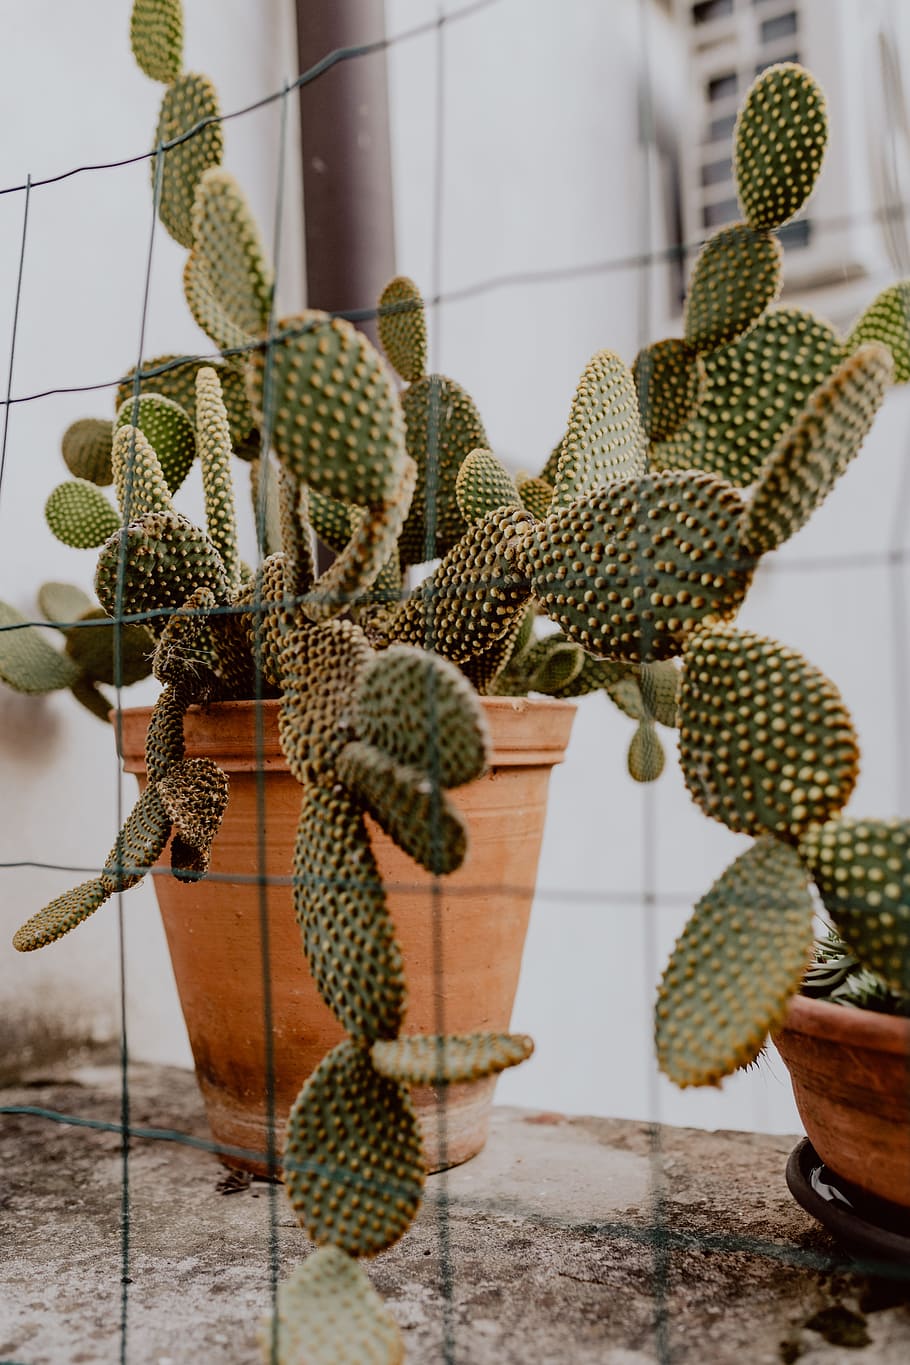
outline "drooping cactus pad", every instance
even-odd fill
[[[13,937],[13,945],[16,950],[23,952],[35,950],[55,941],[83,922],[109,898],[115,888],[109,880],[100,877],[90,879],[59,896],[20,927]]]
[[[704,365],[697,351],[684,340],[669,337],[640,351],[633,365],[633,375],[643,427],[651,441],[664,440],[673,435],[691,419],[702,399],[704,387]],[[547,512],[545,506],[541,516]],[[521,493],[524,502],[524,488]]]
[[[687,788],[699,807],[735,831],[757,835],[770,832],[789,839],[797,839],[813,824],[823,823],[845,805],[855,784],[858,768],[858,745],[850,717],[836,686],[798,652],[765,637],[722,624],[695,634],[687,644],[678,702],[681,767]]]
[[[210,758],[196,757],[172,764],[156,786],[158,796],[176,831],[186,843],[199,850],[208,850],[217,833],[228,801],[228,777]]]
[[[156,393],[144,393],[135,398],[131,397],[125,400],[118,412],[115,424],[115,438],[118,430],[124,427],[132,427],[141,431],[155,452],[171,495],[181,486],[192,464],[196,451],[196,443],[193,422],[185,409],[173,400]]]
[[[775,237],[744,224],[738,224],[722,230],[709,239],[696,260],[687,300],[684,320],[685,340],[697,352],[710,352],[744,334],[776,298],[780,290],[782,251]]]
[[[535,597],[568,637],[597,657],[637,662],[665,659],[679,653],[687,634],[703,619],[728,619],[739,608],[751,580],[754,562],[742,554],[737,535],[743,507],[736,490],[712,476],[695,472],[658,474],[616,482],[547,518],[528,549]]]
[[[534,1052],[533,1040],[526,1035],[495,1033],[474,1033],[459,1035],[402,1035],[395,1039],[378,1041],[371,1047],[371,1056],[374,1067],[382,1075],[409,1085],[435,1086],[471,1082],[496,1074],[525,1060]]]
[[[49,527],[59,541],[75,548],[90,548],[102,545],[117,529],[120,523],[117,514],[105,496],[95,484],[83,479],[73,479],[58,485],[50,494],[45,505],[45,518]]]
[[[330,620],[317,626],[292,629],[282,640],[281,675],[284,695],[279,720],[279,730],[283,751],[291,771],[301,783],[335,784],[337,760],[345,744],[354,737],[353,722],[354,697],[360,680],[371,658],[371,651],[360,628],[348,620]]]
[[[358,736],[402,764],[422,769],[446,788],[456,787],[477,778],[487,767],[490,740],[485,720],[474,694],[461,672],[447,661],[410,646],[395,645],[374,657],[361,675],[354,695],[353,722]]]
[[[355,1256],[372,1256],[394,1244],[404,1234],[419,1206],[424,1178],[420,1132],[406,1087],[377,1073],[371,1062],[368,1049],[354,1041],[345,1041],[331,1051],[305,1084],[290,1114],[284,1158],[284,1179],[291,1202],[303,1226],[316,1244],[330,1243]]]
[[[155,785],[150,784],[145,788],[124,824],[106,860],[103,875],[115,890],[126,890],[137,884],[158,859],[163,851],[171,831],[171,820],[161,800]]]
[[[111,484],[113,477],[111,467],[111,448],[113,436],[112,423],[107,420],[92,418],[82,418],[72,423],[67,429],[62,439],[62,452],[65,463],[74,477],[102,486]]]
[[[473,399],[458,383],[439,375],[430,375],[411,385],[402,395],[408,452],[417,465],[417,482],[410,511],[399,542],[402,565],[419,563],[447,553],[464,531],[464,521],[456,500],[455,485],[461,464],[472,451],[489,447],[489,440]]]
[[[894,362],[894,383],[910,383],[910,281],[903,281],[882,291],[856,322],[848,337],[846,344],[849,350],[854,351],[862,344],[873,341],[882,343],[891,351]]]
[[[811,398],[803,414],[782,438],[763,466],[742,524],[742,543],[746,552],[758,555],[776,549],[804,525],[861,448],[891,380],[893,368],[890,352],[878,342],[865,343],[837,368]]]
[[[739,114],[734,137],[735,145],[734,168],[739,199],[746,222],[758,229],[775,229],[792,219],[811,194],[820,170],[827,142],[828,126],[824,94],[814,78],[801,65],[782,63],[767,68],[752,84]]]
[[[383,348],[394,369],[408,383],[416,382],[424,376],[427,362],[427,330],[423,300],[415,283],[407,277],[401,276],[390,281],[383,290],[379,300],[378,331]]]
[[[659,1067],[679,1086],[714,1084],[756,1058],[770,1029],[780,1021],[810,959],[813,941],[813,907],[806,872],[795,849],[767,835],[753,845],[726,870],[696,907],[674,949],[662,980],[656,1010],[656,1042]]]
[[[631,373],[616,354],[602,350],[590,360],[583,373],[573,399],[566,433],[561,444],[555,479],[553,507],[565,507],[606,482],[628,479],[644,473],[647,465],[647,441],[639,413],[635,382]]]
[[[134,0],[131,14],[130,33],[132,52],[140,68],[152,79],[169,84],[179,76],[182,64],[183,34],[183,16],[181,0]]]
[[[23,693],[40,694],[72,686],[77,679],[79,671],[69,659],[50,644],[36,627],[29,624],[26,617],[7,603],[0,602],[0,680],[15,690]]]
[[[653,723],[646,718],[640,721],[630,743],[627,758],[627,765],[630,776],[639,783],[649,783],[657,780],[663,771],[665,764],[665,756],[662,744]]]
[[[677,703],[680,681],[680,674],[675,664],[671,661],[641,665],[638,677],[639,688],[646,714],[664,726],[675,728],[678,723],[678,710]]]
[[[833,328],[806,312],[779,307],[768,312],[739,340],[704,357],[705,390],[697,412],[675,436],[651,446],[651,462],[654,469],[704,469],[742,488],[751,484],[781,435],[797,419],[809,397],[847,353]]]
[[[164,152],[160,176],[159,217],[171,236],[184,247],[193,247],[192,208],[198,182],[205,169],[221,164],[223,153],[223,136],[217,92],[208,77],[195,73],[185,73],[177,78],[167,89],[163,98],[155,138],[156,147],[191,134]],[[151,173],[153,189],[157,178],[158,156],[151,159]]]
[[[185,293],[190,310],[200,327],[222,350],[246,346],[266,332],[271,311],[273,274],[267,262],[256,223],[238,183],[229,173],[215,167],[200,176],[192,211],[193,243],[184,274]]]
[[[356,1260],[334,1245],[325,1245],[314,1252],[283,1281],[277,1290],[276,1315],[277,1358],[272,1356],[272,1323],[266,1322],[259,1333],[264,1361],[269,1365],[340,1365],[403,1365],[405,1357],[403,1341],[395,1321]]]
[[[843,816],[805,832],[798,849],[808,866],[826,907],[844,941],[866,967],[880,976],[896,991],[910,994],[910,824],[905,820],[852,819]]]
[[[478,449],[470,453],[464,460],[458,472],[455,484],[456,499],[464,521],[470,525],[481,521],[491,512],[503,507],[521,505],[521,500],[514,482],[503,466],[490,451]]]

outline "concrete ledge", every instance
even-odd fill
[[[446,1176],[431,1177],[420,1219],[404,1241],[370,1265],[370,1273],[404,1329],[411,1364],[649,1365],[653,1362],[770,1365],[798,1360],[808,1365],[905,1365],[910,1356],[910,1284],[870,1280],[851,1272],[829,1238],[789,1198],[782,1171],[794,1139],[665,1128],[653,1132],[642,1124],[498,1109],[485,1153]],[[224,1173],[210,1154],[183,1144],[134,1138],[128,1164],[130,1216],[125,1358],[133,1365],[247,1365],[257,1361],[256,1327],[269,1305],[273,1222],[276,1269],[283,1275],[308,1248],[280,1188],[258,1182],[227,1195],[216,1188]],[[28,1115],[0,1115],[2,1258],[0,1265],[0,1365],[111,1365],[121,1359],[122,1166],[119,1135]],[[104,1065],[0,1091],[0,1104],[32,1106],[119,1124],[120,1069]],[[170,1068],[135,1067],[130,1072],[130,1125],[208,1137],[193,1076]]]

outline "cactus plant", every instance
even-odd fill
[[[367,815],[434,876],[459,867],[470,835],[448,793],[483,772],[489,747],[476,693],[536,689],[559,697],[603,690],[635,725],[627,765],[637,780],[655,781],[666,762],[656,726],[679,727],[683,776],[704,811],[756,840],[701,900],[663,978],[657,1025],[660,1064],[682,1084],[713,1081],[754,1056],[804,969],[811,945],[811,878],[856,956],[905,988],[907,837],[905,826],[848,822],[841,812],[856,779],[857,751],[851,720],[834,686],[796,652],[733,625],[759,561],[802,527],[858,450],[892,378],[895,296],[876,306],[844,343],[824,324],[791,311],[767,312],[780,287],[779,227],[801,208],[817,177],[827,133],[823,96],[811,77],[793,64],[769,68],[751,87],[736,130],[736,175],[744,222],[711,237],[695,265],[682,336],[643,349],[633,367],[603,349],[584,367],[562,437],[537,477],[514,478],[494,456],[473,400],[454,380],[428,373],[424,307],[415,283],[399,276],[380,298],[379,336],[404,391],[371,343],[348,322],[313,310],[275,319],[272,271],[241,189],[223,168],[217,97],[206,77],[183,73],[178,5],[135,0],[131,39],[143,70],[166,83],[157,139],[173,141],[156,176],[163,222],[189,252],[183,283],[190,311],[225,357],[214,366],[172,355],[143,365],[123,381],[111,449],[105,424],[69,430],[67,463],[94,493],[111,472],[121,516],[100,554],[95,589],[112,622],[145,623],[161,688],[146,738],[148,784],[98,874],[37,912],[15,936],[24,951],[59,938],[150,868],[172,835],[172,870],[184,879],[203,876],[228,793],[227,778],[207,759],[186,757],[182,719],[192,703],[279,694],[281,750],[302,791],[293,879],[302,946],[318,990],[348,1034],[305,1082],[288,1121],[284,1174],[295,1212],[320,1249],[280,1290],[274,1331],[279,1361],[402,1357],[398,1333],[352,1259],[379,1253],[404,1233],[419,1204],[424,1169],[407,1083],[449,1084],[493,1074],[526,1058],[531,1042],[520,1035],[403,1036],[405,971],[367,831]],[[264,444],[252,464],[261,512],[272,484],[278,544],[250,574],[238,562],[230,455],[255,427],[268,435],[281,471],[277,480]],[[90,642],[59,655],[7,610],[0,631],[0,676],[29,690],[70,684]],[[740,413],[759,426],[746,376],[753,367],[775,391],[775,414],[751,449],[734,434]],[[171,496],[195,455],[201,461],[207,525],[195,526]],[[402,590],[400,570],[439,556],[439,566],[416,587]],[[313,526],[339,557],[318,575],[310,548]],[[237,390],[242,370],[250,410]]]

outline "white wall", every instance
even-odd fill
[[[484,280],[635,258],[663,245],[654,175],[646,177],[637,145],[637,81],[643,42],[637,0],[503,0],[445,28],[444,161],[439,278],[435,279],[433,196],[437,109],[435,34],[401,40],[390,52],[399,268],[447,298]],[[538,1039],[535,1059],[501,1081],[500,1099],[551,1108],[724,1126],[793,1130],[797,1124],[782,1063],[771,1061],[715,1091],[678,1094],[656,1077],[649,1038],[654,981],[689,908],[745,842],[703,818],[689,802],[672,760],[658,786],[644,791],[624,775],[630,723],[599,696],[581,702],[569,759],[553,777],[551,811],[515,1023]],[[879,568],[805,568],[808,559],[881,549],[890,542],[910,427],[908,399],[894,394],[855,467],[804,533],[762,570],[741,620],[800,648],[838,682],[856,718],[866,756],[853,810],[907,814],[906,755],[897,751],[904,697],[896,689],[893,581]],[[665,331],[668,279],[657,267],[645,278],[629,265],[556,280],[510,283],[441,304],[434,322],[435,365],[458,378],[477,398],[494,447],[515,467],[538,469],[561,432],[577,377],[591,352],[608,345],[631,361],[641,341]],[[13,392],[114,378],[136,355],[149,216],[146,165],[83,176],[34,194]],[[147,146],[159,90],[136,71],[127,52],[122,3],[93,1],[89,15],[35,0],[18,11],[0,94],[11,136],[0,149],[0,186],[88,161],[114,159]],[[110,845],[117,824],[115,773],[108,737],[65,696],[36,702],[0,692],[0,861],[38,859],[86,867]],[[2,1004],[16,1018],[49,1004],[108,1037],[117,1024],[116,913],[103,912],[58,946],[24,960],[4,946],[15,923],[75,878],[68,873],[0,870]],[[49,576],[90,582],[91,560],[56,545],[43,525],[39,505],[63,472],[58,435],[73,417],[108,411],[107,395],[57,397],[14,407],[0,507],[0,595],[31,612],[34,586]],[[188,0],[188,64],[208,70],[230,109],[279,87],[294,54],[275,40],[290,7],[281,0]],[[187,1053],[149,889],[125,897],[131,1047],[141,1057],[183,1061]],[[268,236],[274,192],[275,117],[261,115],[227,124],[228,164],[242,179]],[[147,351],[206,346],[186,316],[178,286],[182,253],[159,232]],[[10,319],[23,201],[0,196],[0,319]],[[657,98],[672,108],[683,70],[671,38],[653,16],[648,37]],[[435,11],[425,0],[387,0],[389,32],[401,35]],[[303,296],[290,265],[300,245],[288,227],[284,300],[292,308]]]

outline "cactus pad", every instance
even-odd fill
[[[847,354],[833,328],[806,312],[788,308],[772,309],[739,340],[704,357],[705,391],[696,415],[673,437],[651,447],[652,466],[657,469],[704,469],[742,488],[751,484],[779,438],[798,417],[811,394]]]
[[[294,903],[310,971],[323,998],[349,1033],[372,1041],[379,1037],[394,1037],[400,1028],[405,1002],[405,988],[401,958],[362,814],[340,786],[332,791],[322,787],[306,787],[300,819],[294,865]]]
[[[669,661],[659,663],[642,665],[638,677],[639,687],[642,700],[647,715],[662,725],[673,728],[678,724],[677,700],[680,682],[680,674],[675,664]]]
[[[209,587],[217,601],[224,602],[227,591],[227,580],[220,556],[206,535],[177,513],[150,512],[110,538],[101,552],[95,574],[95,588],[99,601],[110,616],[117,616],[119,610],[126,614],[179,609],[197,588]],[[149,622],[150,630],[160,631],[166,623],[159,615]],[[118,602],[118,584],[122,569],[122,601]]]
[[[330,1243],[355,1256],[373,1256],[394,1244],[408,1228],[419,1206],[424,1179],[420,1130],[405,1086],[381,1076],[373,1067],[367,1049],[351,1040],[339,1044],[326,1056],[304,1086],[290,1114],[283,1164],[286,1189],[299,1220],[316,1244]]]
[[[891,351],[894,363],[894,383],[910,383],[910,281],[903,281],[884,290],[863,313],[852,329],[846,343],[849,350],[854,351],[862,344],[873,341],[882,343]]]
[[[149,441],[138,428],[127,425],[117,429],[113,443],[112,462],[115,491],[122,516],[128,521],[134,521],[148,512],[169,512],[173,510],[168,484],[155,451]]]
[[[565,507],[608,481],[625,480],[644,473],[647,465],[647,441],[639,413],[635,382],[631,373],[618,357],[609,351],[601,351],[594,356],[585,368],[573,399],[566,433],[561,444],[555,481],[553,502],[555,507]]]
[[[673,435],[691,419],[702,399],[705,381],[704,365],[696,349],[681,339],[671,338],[659,342],[639,352],[633,366],[633,377],[643,426],[651,441],[664,440]]]
[[[863,965],[884,979],[895,990],[910,995],[910,824],[905,820],[853,819],[842,817],[806,832],[798,847],[841,937]]]
[[[435,1086],[471,1082],[491,1076],[526,1060],[534,1050],[533,1040],[526,1035],[495,1033],[473,1033],[460,1035],[412,1035],[374,1042],[371,1051],[373,1065],[380,1074],[408,1085]]]
[[[679,1086],[717,1084],[724,1076],[756,1059],[769,1031],[781,1020],[811,958],[813,941],[813,906],[806,873],[795,850],[770,836],[759,840],[730,866],[696,907],[671,956],[662,980],[656,1010],[656,1042],[659,1067]]]
[[[113,888],[107,880],[95,877],[58,897],[21,926],[12,939],[15,950],[23,952],[38,949],[63,936],[95,912],[112,894]]]
[[[456,477],[455,490],[457,502],[464,521],[470,525],[482,521],[485,516],[501,507],[521,505],[521,500],[514,482],[503,466],[490,451],[478,449],[470,453],[463,462]]]
[[[382,506],[396,495],[405,458],[403,418],[392,383],[380,357],[364,335],[346,321],[315,311],[279,322],[278,338],[271,349],[270,387],[275,399],[271,428],[278,457],[296,480],[343,502],[367,506]],[[265,419],[264,404],[265,356],[257,351],[252,358],[254,412],[262,423]]]
[[[185,842],[197,849],[208,849],[217,834],[227,804],[229,783],[227,776],[211,759],[201,757],[186,759],[171,765],[156,786],[157,794],[177,833]]]
[[[0,601],[0,681],[18,692],[40,694],[72,686],[79,676],[79,670],[67,657],[50,645],[38,629],[28,623],[26,618],[12,606]]]
[[[110,485],[113,479],[111,467],[111,448],[113,436],[112,423],[106,419],[84,418],[71,423],[62,437],[62,454],[67,467],[76,478],[83,479],[100,486]]]
[[[551,506],[554,492],[553,485],[541,477],[519,480],[517,485],[521,504],[533,515],[536,520],[542,520],[547,514]]]
[[[183,723],[188,703],[188,697],[182,688],[172,684],[165,687],[155,703],[146,734],[145,757],[149,784],[156,784],[174,763],[178,763],[184,758],[185,746]]]
[[[200,176],[192,216],[193,248],[185,268],[184,285],[188,305],[199,326],[222,350],[246,346],[266,332],[271,310],[273,275],[266,259],[257,226],[240,187],[231,174],[214,167]]]
[[[93,609],[92,599],[79,588],[74,585],[60,582],[47,582],[40,587],[37,597],[39,608],[46,621],[60,628],[73,624]]]
[[[463,862],[467,848],[467,829],[464,819],[439,787],[420,769],[402,765],[370,744],[358,741],[347,744],[339,758],[337,768],[340,778],[395,843],[423,867],[439,877],[456,870]]]
[[[182,64],[183,34],[183,16],[181,0],[134,0],[130,23],[130,38],[133,55],[142,71],[152,79],[169,84],[179,76]]]
[[[66,634],[66,652],[80,670],[94,681],[111,685],[128,686],[150,675],[154,640],[147,628],[138,624],[122,624],[119,629],[119,638],[114,623],[101,608],[90,608]]]
[[[332,620],[315,627],[298,628],[287,634],[283,642],[282,674],[284,697],[279,719],[279,731],[283,750],[291,771],[299,782],[332,785],[336,782],[336,764],[343,746],[354,736],[352,712],[358,683],[371,657],[371,651],[360,628],[348,620]]]
[[[687,788],[700,808],[735,831],[757,835],[768,832],[790,839],[799,838],[811,825],[825,822],[845,805],[855,784],[858,768],[858,747],[850,716],[835,685],[796,651],[767,638],[725,625],[697,633],[687,644],[679,696],[680,763]]]
[[[90,548],[102,545],[119,527],[119,518],[105,496],[95,484],[82,479],[74,479],[58,485],[49,496],[45,505],[45,520],[58,541],[75,548]]]
[[[427,342],[426,319],[423,301],[417,286],[410,278],[400,276],[387,283],[380,297],[377,323],[380,340],[387,357],[395,370],[408,383],[418,382],[424,375],[427,361]]]
[[[253,413],[247,396],[243,370],[235,364],[214,364],[170,354],[165,354],[142,362],[143,376],[140,380],[140,392],[160,394],[173,400],[186,410],[195,425],[196,376],[201,368],[213,368],[218,376],[229,421],[232,447],[235,455],[250,437],[254,424]],[[135,388],[135,370],[131,370],[118,386],[116,400],[118,411],[124,402],[133,397]]]
[[[490,743],[486,722],[476,697],[459,670],[447,661],[410,646],[395,645],[372,659],[360,678],[355,692],[353,721],[358,736],[402,764],[423,769],[445,787],[457,787],[478,777],[487,767]],[[407,725],[402,725],[402,716],[407,716]]]
[[[176,492],[183,482],[192,464],[196,451],[196,444],[193,422],[185,409],[173,400],[156,393],[144,393],[135,398],[130,397],[121,405],[115,423],[115,437],[118,428],[133,427],[140,430],[156,453],[170,493]]]
[[[657,780],[662,773],[665,765],[665,756],[662,744],[653,723],[645,717],[639,723],[630,743],[627,758],[627,766],[630,776],[639,783],[649,783]]]
[[[263,1360],[269,1365],[340,1365],[403,1365],[405,1357],[403,1340],[394,1319],[356,1261],[336,1246],[326,1245],[309,1255],[278,1288],[276,1306],[277,1355],[272,1355],[272,1323],[265,1322],[260,1332]]]
[[[417,482],[411,508],[399,542],[402,565],[420,563],[446,553],[464,532],[464,523],[456,497],[456,479],[463,461],[474,449],[487,449],[489,442],[482,420],[470,395],[456,382],[439,375],[430,375],[413,384],[403,393],[401,402],[406,424],[407,451],[417,464]]]
[[[738,116],[734,139],[734,165],[738,196],[744,216],[750,225],[759,229],[777,229],[792,218],[811,195],[823,161],[828,135],[827,114],[823,92],[812,76],[798,64],[784,63],[769,67],[753,82]]]
[[[710,352],[744,334],[776,298],[780,290],[782,253],[779,243],[770,233],[757,230],[743,223],[722,230],[709,239],[696,259],[686,304],[684,326],[686,342],[697,352]]]
[[[566,635],[596,657],[636,662],[670,658],[679,653],[687,634],[704,619],[727,619],[737,611],[751,581],[753,562],[740,552],[738,536],[743,503],[733,488],[712,476],[697,472],[652,475],[613,483],[564,510],[549,514],[529,550],[535,598]]]
[[[806,523],[860,449],[891,380],[893,368],[890,352],[878,342],[865,343],[838,367],[810,399],[805,412],[782,438],[762,468],[742,523],[742,543],[747,553],[758,555],[779,547]]]
[[[197,185],[204,171],[220,164],[223,154],[223,136],[217,92],[207,76],[186,72],[177,78],[166,90],[162,101],[155,138],[156,147],[180,138],[202,123],[196,131],[164,152],[160,181],[159,217],[171,236],[183,247],[193,247],[193,204]],[[152,186],[156,184],[158,156],[151,159]]]
[[[568,694],[574,682],[582,672],[586,656],[581,648],[564,637],[560,631],[533,643],[522,662],[527,684],[525,690],[551,696]]]
[[[229,421],[217,372],[212,367],[203,367],[197,372],[196,429],[205,500],[207,533],[223,561],[230,591],[235,591],[239,585],[240,574],[233,486],[230,468],[231,447]]]
[[[112,890],[126,890],[137,884],[145,873],[153,866],[163,851],[171,831],[171,821],[155,787],[148,784],[128,816],[106,860],[102,876],[110,885]]]

